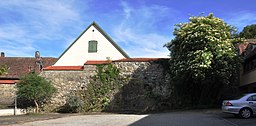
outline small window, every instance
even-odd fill
[[[256,101],[256,95],[254,95],[250,97],[246,100],[249,101]]]
[[[97,52],[97,41],[93,40],[91,41],[89,41],[88,50],[89,53],[96,52]]]

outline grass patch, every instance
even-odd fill
[[[6,109],[11,108],[7,105],[4,105],[0,104],[0,109]]]
[[[42,116],[46,114],[40,113],[28,113],[24,115],[33,116]]]

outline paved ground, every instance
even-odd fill
[[[233,126],[256,126],[256,116],[254,116],[248,119],[243,119],[235,117],[233,115],[222,113],[218,113],[216,114],[218,118],[221,118],[226,120],[234,124]]]
[[[232,115],[222,113],[219,111],[185,111],[181,112],[172,112],[168,113],[150,114],[143,115],[121,114],[109,114],[87,115],[60,115],[56,114],[56,119],[36,121],[32,122],[19,122],[19,124],[13,124],[11,125],[18,126],[69,126],[73,125],[80,126],[255,126],[256,122],[256,117],[248,119],[243,119],[237,118]],[[5,120],[0,119],[1,122]]]
[[[53,119],[66,117],[74,115],[75,114],[28,114],[30,115],[25,115],[9,116],[0,116],[0,126],[5,125],[22,124],[28,122],[30,122],[42,120],[48,120]]]

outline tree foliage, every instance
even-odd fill
[[[189,22],[180,24],[177,24],[173,34],[174,34],[175,38],[170,42],[165,45],[170,51],[171,60],[170,61],[170,67],[171,71],[172,81],[179,96],[183,99],[186,104],[191,104],[195,105],[200,104],[204,104],[204,102],[212,103],[216,101],[219,95],[219,89],[225,85],[233,85],[237,81],[238,73],[237,71],[239,66],[235,48],[232,42],[232,34],[234,28],[227,24],[222,20],[213,16],[213,14],[209,14],[208,16],[200,16],[198,17],[194,16],[189,18]]]
[[[244,38],[247,39],[256,39],[256,24],[251,24],[253,25],[247,25],[247,26],[243,28],[242,32],[240,32],[239,36]]]
[[[7,73],[8,69],[6,65],[2,65],[0,68],[0,75],[8,74]]]
[[[107,64],[109,65],[98,65],[97,68],[97,74],[93,77],[91,82],[88,84],[87,89],[86,91],[85,89],[85,102],[86,100],[84,107],[85,111],[101,111],[105,110],[108,105],[109,105],[110,101],[111,94],[112,94],[114,90],[120,88],[121,86],[120,81],[119,83],[120,78],[121,78],[119,69],[112,64]]]
[[[18,85],[17,86],[18,91],[17,92],[18,98],[24,99],[34,103],[34,106],[36,106],[36,109],[38,113],[39,106],[47,100],[51,98],[52,94],[56,91],[55,87],[48,81],[44,78],[34,73],[30,73],[23,77],[22,77]],[[27,107],[29,107],[28,105]]]

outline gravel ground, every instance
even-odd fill
[[[117,114],[112,114],[110,115],[87,115],[73,116],[55,119],[43,121],[39,121],[26,123],[22,124],[14,125],[15,126],[55,126],[126,126],[130,125],[134,122],[143,118],[147,116],[148,115],[135,115]]]
[[[206,110],[208,111],[183,111],[171,112],[152,114],[134,115],[136,114],[110,114],[102,113],[104,114],[84,115],[75,115],[63,116],[62,118],[58,118],[49,120],[45,120],[29,122],[23,122],[18,124],[14,124],[14,126],[74,126],[72,125],[79,126],[237,126],[237,125],[217,115],[220,111],[210,111]]]
[[[9,126],[74,126],[72,125],[79,126],[255,126],[256,122],[256,116],[249,119],[243,119],[237,118],[232,115],[223,113],[218,109],[214,110],[199,110],[177,111],[173,111],[161,113],[149,114],[121,114],[99,113],[91,113],[86,115],[82,114],[36,114],[13,116],[0,116],[0,125]]]
[[[78,115],[76,114],[64,114],[53,113],[49,114],[31,114],[25,115],[9,116],[0,116],[0,125],[11,125],[24,123],[29,122],[44,120],[47,120],[60,118],[74,115]]]

